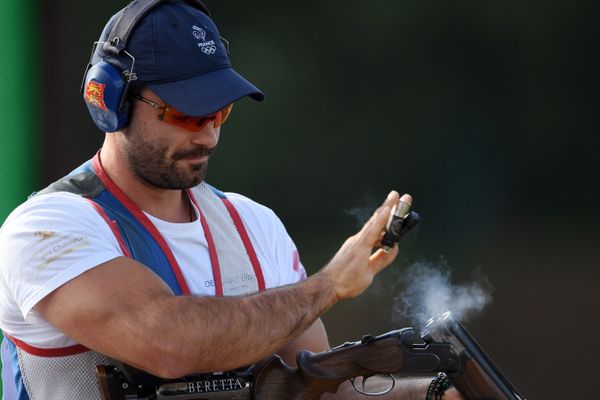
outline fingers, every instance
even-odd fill
[[[369,258],[369,265],[371,269],[373,274],[377,274],[392,262],[396,257],[399,251],[398,246],[394,246],[387,254],[384,250],[380,249],[376,250]]]
[[[399,195],[397,191],[391,191],[383,203],[374,213],[367,223],[364,225],[359,234],[363,236],[371,244],[373,244],[380,239],[380,235],[386,224],[389,217],[390,211],[394,205],[398,203]]]
[[[380,241],[387,222],[390,217],[390,213],[393,207],[398,204],[399,200],[412,205],[412,196],[408,194],[404,194],[400,197],[397,191],[391,191],[383,203],[375,212],[359,233],[366,240],[372,245],[375,246]]]
[[[382,249],[373,252],[376,243],[381,241],[382,234],[390,217],[390,213],[393,207],[397,205],[401,197],[396,191],[392,191],[359,232],[347,239],[332,259],[322,271],[325,275],[330,277],[334,285],[337,299],[356,297],[370,285],[374,276],[387,266],[391,264],[398,254],[398,249],[395,245],[387,254]],[[405,195],[401,198],[408,203],[412,201],[412,196]]]
[[[381,206],[376,211],[369,222],[365,226],[361,232],[364,233],[366,241],[375,247],[380,242],[388,220],[390,217],[390,213],[393,206],[397,204],[399,200],[412,205],[413,198],[409,194],[405,194],[400,197],[396,191],[392,191]],[[394,246],[391,251],[386,252],[381,249],[376,250],[369,258],[369,265],[373,273],[377,274],[394,260],[398,253],[398,247]]]
[[[412,204],[413,200],[411,195],[407,194],[403,194],[401,198],[400,196],[400,200],[406,203],[411,204]]]

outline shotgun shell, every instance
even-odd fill
[[[381,247],[386,253],[389,252],[398,241],[399,240],[398,233],[394,227],[397,227],[401,225],[405,217],[409,213],[411,206],[411,204],[403,201],[399,201],[398,205],[394,206],[391,211],[390,216],[386,225],[385,233],[383,238],[381,241]]]

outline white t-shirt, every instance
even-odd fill
[[[33,307],[55,289],[84,272],[102,263],[123,255],[116,238],[105,221],[86,200],[77,195],[65,192],[37,195],[13,211],[0,230],[0,328],[6,333],[32,346],[40,348],[58,348],[76,344],[42,318]],[[225,193],[237,210],[245,226],[261,266],[267,288],[296,283],[307,276],[299,260],[296,248],[278,217],[269,209],[239,194]],[[195,295],[215,295],[215,289],[207,242],[199,219],[189,223],[169,223],[147,215],[166,240],[179,264],[191,293]]]

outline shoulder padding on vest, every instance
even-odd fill
[[[76,194],[86,198],[94,199],[105,189],[105,187],[99,178],[92,172],[81,172],[76,174],[67,176],[51,184],[44,189],[32,195],[32,196],[50,193],[61,192],[68,192]]]

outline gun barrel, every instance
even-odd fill
[[[463,367],[462,371],[451,375],[452,382],[463,395],[470,399],[518,400],[525,400],[512,384],[460,323],[449,311],[437,317],[430,320],[422,333],[422,339],[426,342],[430,341],[450,343],[461,359]]]

